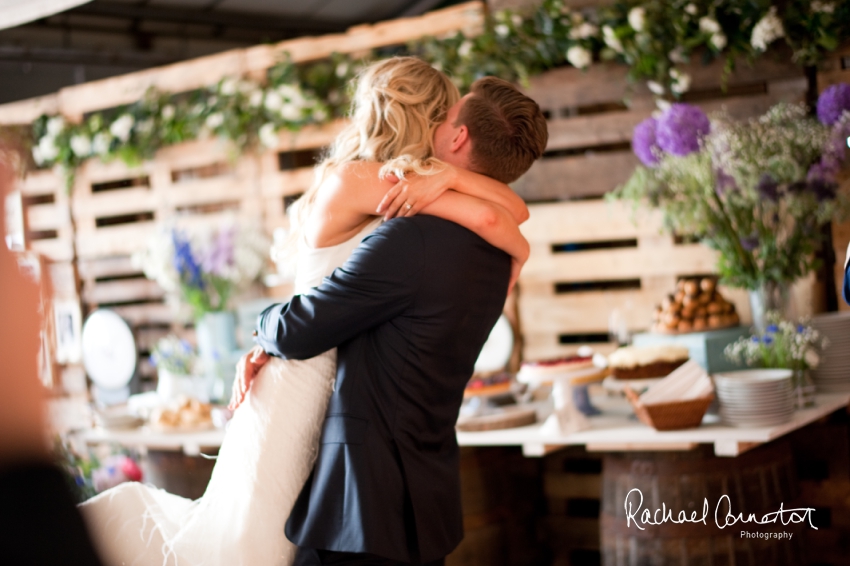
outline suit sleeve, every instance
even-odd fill
[[[364,240],[344,265],[336,270],[318,287],[306,294],[295,296],[289,303],[272,305],[259,316],[256,341],[268,353],[282,358],[307,359],[339,345],[369,329],[397,316],[409,306],[419,286],[423,268],[423,239],[418,227],[409,219],[396,219],[384,224]]]

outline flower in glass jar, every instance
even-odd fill
[[[674,155],[683,156],[699,150],[702,137],[709,133],[710,127],[709,119],[702,110],[695,106],[683,103],[671,104],[669,109],[664,112],[658,120],[656,132],[658,144],[662,150]]]

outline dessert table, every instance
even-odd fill
[[[666,451],[689,450],[699,444],[712,444],[716,456],[736,456],[756,446],[779,438],[850,404],[850,393],[816,394],[814,406],[796,411],[791,421],[777,426],[757,428],[738,428],[724,425],[716,415],[707,414],[701,427],[677,431],[658,432],[634,419],[632,407],[622,397],[594,396],[593,402],[604,414],[590,417],[591,429],[565,435],[546,433],[542,430],[542,418],[538,424],[509,429],[475,432],[457,432],[458,443],[462,446],[521,446],[526,457],[538,457],[567,445],[584,445],[590,451]],[[225,433],[221,428],[194,432],[164,432],[142,427],[130,430],[93,428],[83,432],[83,439],[89,444],[112,443],[155,450],[181,451],[188,456],[198,456],[206,448],[220,447]]]
[[[734,457],[754,447],[781,437],[850,404],[850,393],[816,394],[814,406],[796,411],[790,422],[778,426],[755,428],[740,428],[724,425],[716,415],[707,414],[700,427],[676,431],[658,431],[637,421],[628,402],[622,398],[595,396],[592,401],[602,411],[601,415],[590,417],[591,429],[569,434],[547,434],[542,429],[542,418],[538,424],[509,429],[477,432],[457,432],[458,441],[461,446],[521,446],[526,456],[541,456],[568,445],[584,445],[588,451],[666,451],[689,450],[700,444],[713,444],[715,455]]]

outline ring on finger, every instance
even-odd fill
[[[408,203],[405,203],[404,207],[406,208],[404,209],[408,211],[412,209],[412,205]]]

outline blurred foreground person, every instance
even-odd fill
[[[52,465],[47,435],[45,392],[38,378],[39,335],[41,324],[39,313],[40,293],[38,286],[19,270],[18,262],[3,240],[0,244],[0,311],[3,315],[0,324],[0,383],[5,401],[0,412],[0,550],[0,563],[18,566],[33,565],[45,566],[56,565],[95,566],[101,563],[93,548],[65,477],[57,467]],[[0,205],[4,204],[13,180],[12,151],[0,146]],[[5,236],[5,206],[0,214],[0,235]]]

